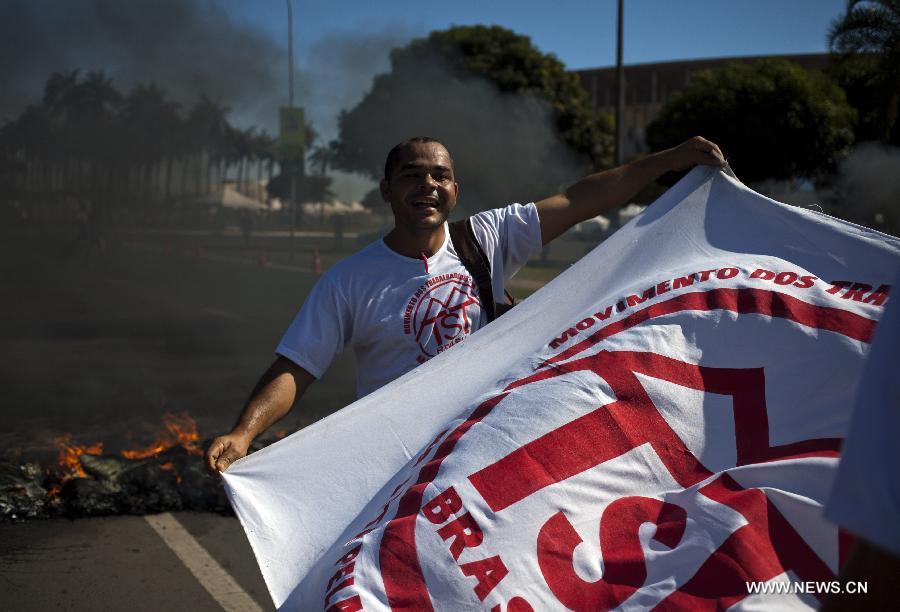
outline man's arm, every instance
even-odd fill
[[[258,381],[236,425],[230,433],[213,440],[206,452],[206,466],[211,472],[224,471],[236,460],[245,456],[252,440],[287,414],[295,403],[315,379],[308,371],[285,358],[279,356]]]
[[[536,202],[540,220],[542,243],[546,244],[579,222],[613,210],[622,205],[653,181],[667,172],[684,170],[698,164],[722,167],[726,162],[717,144],[697,136],[675,147],[651,155],[619,167],[590,175],[578,181],[564,192]]]

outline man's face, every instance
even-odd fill
[[[458,186],[455,180],[452,161],[446,149],[438,143],[412,143],[403,149],[391,173],[390,179],[382,179],[380,188],[383,199],[389,202],[395,217],[395,224],[414,233],[433,230],[443,225],[455,206],[458,193]]]

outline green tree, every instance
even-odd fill
[[[768,59],[749,64],[736,62],[716,71],[705,71],[696,75],[689,86],[674,96],[647,130],[647,142],[654,150],[676,145],[692,135],[699,134],[719,143],[737,175],[744,181],[817,176],[820,172],[832,170],[852,142],[855,111],[847,104],[845,94],[836,83],[820,72],[808,71],[783,59]]]
[[[856,140],[878,139],[900,145],[900,128],[898,124],[898,112],[900,105],[900,0],[849,0],[845,14],[833,22],[828,33],[828,41],[832,51],[839,55],[839,61],[833,71],[847,92],[851,102],[860,112],[860,123]]]
[[[500,27],[462,26],[435,32],[391,53],[391,72],[376,76],[371,90],[357,106],[340,114],[340,135],[334,166],[380,179],[386,153],[395,143],[415,135],[428,135],[442,140],[452,152],[461,186],[460,204],[471,210],[495,206],[504,201],[548,195],[609,158],[611,140],[602,123],[594,119],[586,92],[558,59],[535,48],[530,39]]]

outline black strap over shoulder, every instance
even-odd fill
[[[471,223],[471,217],[448,224],[451,242],[462,263],[473,278],[477,286],[482,305],[490,322],[510,309],[515,304],[512,296],[504,290],[505,303],[499,303],[494,300],[489,264],[487,256],[475,237]]]

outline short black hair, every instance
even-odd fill
[[[410,145],[418,143],[435,143],[441,145],[447,152],[452,165],[453,161],[448,148],[441,142],[434,138],[426,136],[416,136],[407,139],[394,146],[389,152],[386,159],[384,169],[384,178],[389,181],[402,151]]]

